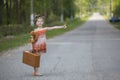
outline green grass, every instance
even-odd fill
[[[114,22],[112,23],[111,23],[114,27],[120,30],[120,22]]]
[[[0,39],[0,52],[3,51],[13,48],[24,45],[25,44],[29,43],[30,35],[29,33],[25,34],[18,35],[13,38],[4,38]],[[69,26],[65,29],[61,29],[49,31],[47,33],[47,39],[51,38],[55,36],[59,35],[71,30],[75,29],[75,28],[79,26],[77,25],[80,25],[85,22],[88,18],[83,18],[85,19],[77,19],[73,21],[66,22],[67,26]]]
[[[29,36],[31,35],[27,34],[22,34],[17,36],[16,36],[13,38],[2,38],[0,41],[0,52],[6,50],[20,46],[26,44],[24,43],[28,43],[29,39]]]

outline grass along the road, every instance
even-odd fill
[[[20,46],[24,45],[29,43],[30,35],[28,32],[27,34],[23,34],[11,37],[5,38],[0,39],[0,52],[10,49]],[[51,38],[55,36],[60,35],[66,32],[74,29],[80,25],[81,25],[89,18],[87,17],[83,19],[76,19],[72,21],[66,22],[66,23],[68,27],[66,29],[62,29],[49,31],[47,33],[47,39]],[[2,54],[1,52],[0,55]]]
[[[0,52],[10,49],[20,46],[25,45],[23,44],[28,43],[29,39],[28,41],[29,37],[30,39],[29,34],[20,34],[22,35],[15,36],[11,37],[13,36],[10,36],[0,39]],[[0,55],[2,54],[1,52]]]
[[[116,28],[120,30],[120,22],[112,22],[111,24]]]

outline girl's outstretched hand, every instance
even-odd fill
[[[65,23],[64,28],[65,30],[67,27]]]

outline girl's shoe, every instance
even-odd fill
[[[37,72],[34,72],[33,75],[36,76],[37,76]]]
[[[32,74],[35,76],[43,76],[43,74],[35,72]]]
[[[37,73],[37,76],[43,76],[43,74],[39,73]]]

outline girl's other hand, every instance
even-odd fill
[[[66,23],[63,28],[66,29],[67,28]]]

